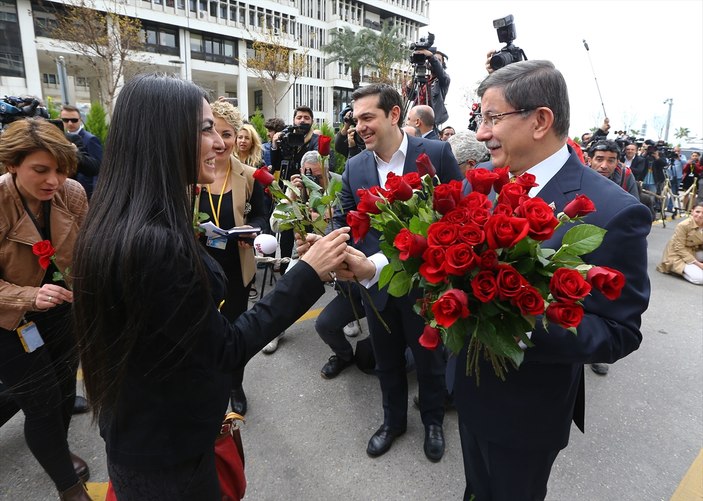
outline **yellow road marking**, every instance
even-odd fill
[[[686,501],[699,500],[703,499],[703,448],[701,450],[672,496],[670,501]]]
[[[295,323],[315,318],[317,318],[323,309],[324,308],[319,308],[317,309],[312,309],[307,312],[299,318]]]
[[[107,493],[108,486],[108,482],[89,482],[85,484],[90,498],[94,501],[104,501]]]

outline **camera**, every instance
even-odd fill
[[[413,52],[410,56],[409,61],[413,66],[414,70],[414,81],[421,83],[426,83],[428,79],[427,74],[427,55]],[[433,33],[428,33],[427,37],[420,38],[417,42],[411,43],[409,47],[411,51],[428,50],[433,53],[436,51],[436,48],[431,46],[434,44],[435,36]]]
[[[493,70],[497,70],[507,65],[527,59],[524,51],[512,43],[516,37],[516,30],[512,14],[498,19],[493,21],[493,25],[497,32],[499,42],[507,44],[503,48],[496,52],[492,57],[490,61],[490,65]]]
[[[348,125],[352,125],[356,126],[357,122],[356,118],[354,118],[353,114],[353,110],[351,106],[346,106],[339,114],[339,120]]]
[[[303,146],[305,142],[305,138],[310,130],[311,126],[310,124],[302,124],[298,125],[288,125],[281,131],[281,135],[279,139],[279,143],[282,147],[297,148]]]
[[[0,102],[0,125],[3,126],[21,118],[32,117],[36,116],[49,119],[49,115],[45,107],[40,106],[40,101],[31,97],[22,98],[13,96],[5,96]]]

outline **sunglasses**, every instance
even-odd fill
[[[63,118],[61,119],[63,123],[69,123],[67,122],[74,123],[78,123],[80,119],[78,118]]]

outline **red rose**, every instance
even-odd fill
[[[45,270],[48,268],[51,262],[51,257],[55,255],[55,250],[50,241],[51,240],[43,240],[36,243],[32,246],[32,252],[38,257],[38,261],[41,268]]]
[[[446,328],[451,327],[458,318],[466,318],[469,314],[467,293],[459,289],[450,289],[443,294],[432,306],[432,312],[438,324]]]
[[[554,273],[550,281],[550,290],[553,296],[558,300],[562,302],[575,302],[581,300],[591,292],[591,286],[582,276],[577,270],[566,268],[559,268]]]
[[[446,213],[439,221],[454,225],[458,225],[460,226],[471,222],[471,212],[467,208],[459,207]]]
[[[444,269],[443,264],[445,257],[445,252],[444,248],[436,246],[429,246],[424,252],[422,256],[423,262],[419,269],[419,274],[430,283],[436,284],[442,282],[446,277],[446,272]]]
[[[553,323],[564,327],[569,328],[578,326],[582,319],[584,314],[583,308],[579,305],[575,303],[564,303],[556,301],[549,304],[545,312],[548,320]]]
[[[495,215],[490,217],[484,227],[489,248],[495,249],[500,248],[511,248],[518,242],[527,236],[529,229],[529,225],[526,219],[499,215]]]
[[[405,181],[404,177],[395,175],[393,172],[390,172],[387,178],[385,188],[391,193],[393,200],[406,201],[413,197],[413,188]]]
[[[577,195],[573,200],[566,205],[563,211],[569,218],[581,217],[595,211],[595,207],[593,203],[589,198],[584,195]]]
[[[194,192],[195,196],[197,196],[199,195],[201,191],[201,187],[199,185],[195,185],[194,188]]]
[[[475,246],[479,245],[484,242],[485,238],[485,232],[477,225],[473,223],[469,223],[462,226],[458,228],[458,239],[462,242],[471,246]]]
[[[518,207],[522,197],[525,197],[527,192],[524,187],[516,183],[509,183],[504,185],[498,197],[498,203],[506,204],[510,206],[513,210]]]
[[[330,155],[330,149],[331,137],[323,135],[319,135],[318,138],[318,151],[319,155],[324,157]]]
[[[500,193],[503,186],[509,182],[510,176],[509,169],[510,169],[509,165],[501,168],[494,168],[492,171],[498,175],[498,179],[493,183],[493,188],[496,193]]]
[[[424,329],[422,334],[418,340],[419,344],[425,348],[430,350],[434,350],[439,346],[441,338],[439,330],[430,326],[431,325],[426,325]]]
[[[483,227],[490,217],[490,213],[488,209],[481,208],[477,208],[472,210],[470,214],[472,222],[480,227]]]
[[[516,215],[526,218],[530,228],[528,235],[535,240],[542,241],[549,239],[553,234],[555,229],[559,222],[550,206],[540,198],[529,198],[522,201],[516,211]]]
[[[490,270],[496,269],[499,263],[497,253],[492,249],[487,249],[481,253],[479,257],[480,265],[481,269]]]
[[[544,304],[544,300],[539,290],[534,287],[528,285],[528,286],[522,288],[518,295],[514,298],[514,302],[518,307],[523,315],[530,315],[534,316],[543,314],[545,309]]]
[[[525,280],[522,276],[516,269],[509,265],[504,264],[497,267],[498,273],[496,277],[499,293],[501,299],[512,298],[516,297],[521,291],[524,286],[527,285]]]
[[[483,168],[478,168],[474,169],[470,169],[466,171],[466,178],[472,187],[472,191],[476,191],[488,195],[492,189],[493,183],[499,179],[499,175],[493,172]]]
[[[488,302],[494,299],[498,292],[498,286],[494,274],[490,271],[481,271],[471,280],[471,285],[475,298],[484,303]]]
[[[459,203],[459,207],[465,207],[469,209],[474,209],[481,208],[490,209],[493,204],[489,198],[484,194],[479,192],[473,191],[466,196],[461,199]]]
[[[436,174],[436,171],[429,157],[426,153],[421,153],[416,160],[416,164],[417,170],[420,176],[428,175],[433,178]]]
[[[503,203],[498,203],[494,209],[493,210],[493,215],[502,215],[511,217],[515,214],[513,209],[510,205]]]
[[[620,295],[625,284],[625,278],[623,274],[617,270],[602,266],[594,266],[587,272],[587,281],[608,299],[613,300],[617,299]]]
[[[434,222],[428,228],[428,235],[427,237],[429,246],[436,246],[447,247],[457,242],[458,228],[456,225],[440,222]]]
[[[422,181],[419,174],[416,172],[410,172],[402,176],[406,183],[410,185],[413,190],[417,190],[421,189],[422,185]]]
[[[448,275],[462,276],[468,272],[471,269],[476,266],[476,255],[470,246],[464,243],[460,243],[451,246],[447,249],[445,255],[444,268]]]
[[[369,214],[378,214],[382,211],[377,205],[377,203],[386,203],[384,199],[379,196],[371,190],[360,189],[356,191],[360,199],[357,205],[357,210]]]
[[[532,174],[526,172],[515,178],[515,183],[525,188],[525,192],[528,193],[531,188],[539,186],[536,182],[536,177]]]
[[[346,220],[347,224],[350,226],[353,239],[355,243],[356,243],[364,239],[370,228],[370,218],[368,214],[363,212],[352,210],[347,213]]]
[[[256,170],[253,175],[254,179],[264,186],[267,187],[274,182],[274,177],[268,169],[267,167],[261,167]]]
[[[433,208],[441,214],[445,214],[455,208],[461,199],[461,192],[462,186],[460,181],[453,180],[448,183],[440,184],[434,189],[433,202]]]
[[[421,235],[416,234],[404,227],[396,236],[394,240],[394,247],[400,251],[399,259],[404,261],[410,258],[420,257],[428,246],[426,238]]]

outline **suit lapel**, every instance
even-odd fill
[[[234,214],[235,226],[241,226],[245,223],[243,210],[245,203],[237,203],[238,201],[247,200],[246,191],[246,187],[247,181],[242,164],[238,161],[232,158],[230,160],[231,171],[230,175],[231,177],[230,182],[232,189],[233,212]]]
[[[408,142],[406,155],[404,165],[403,174],[417,171],[417,167],[416,162],[418,156],[425,151],[423,145],[423,139],[414,137],[408,136]]]

